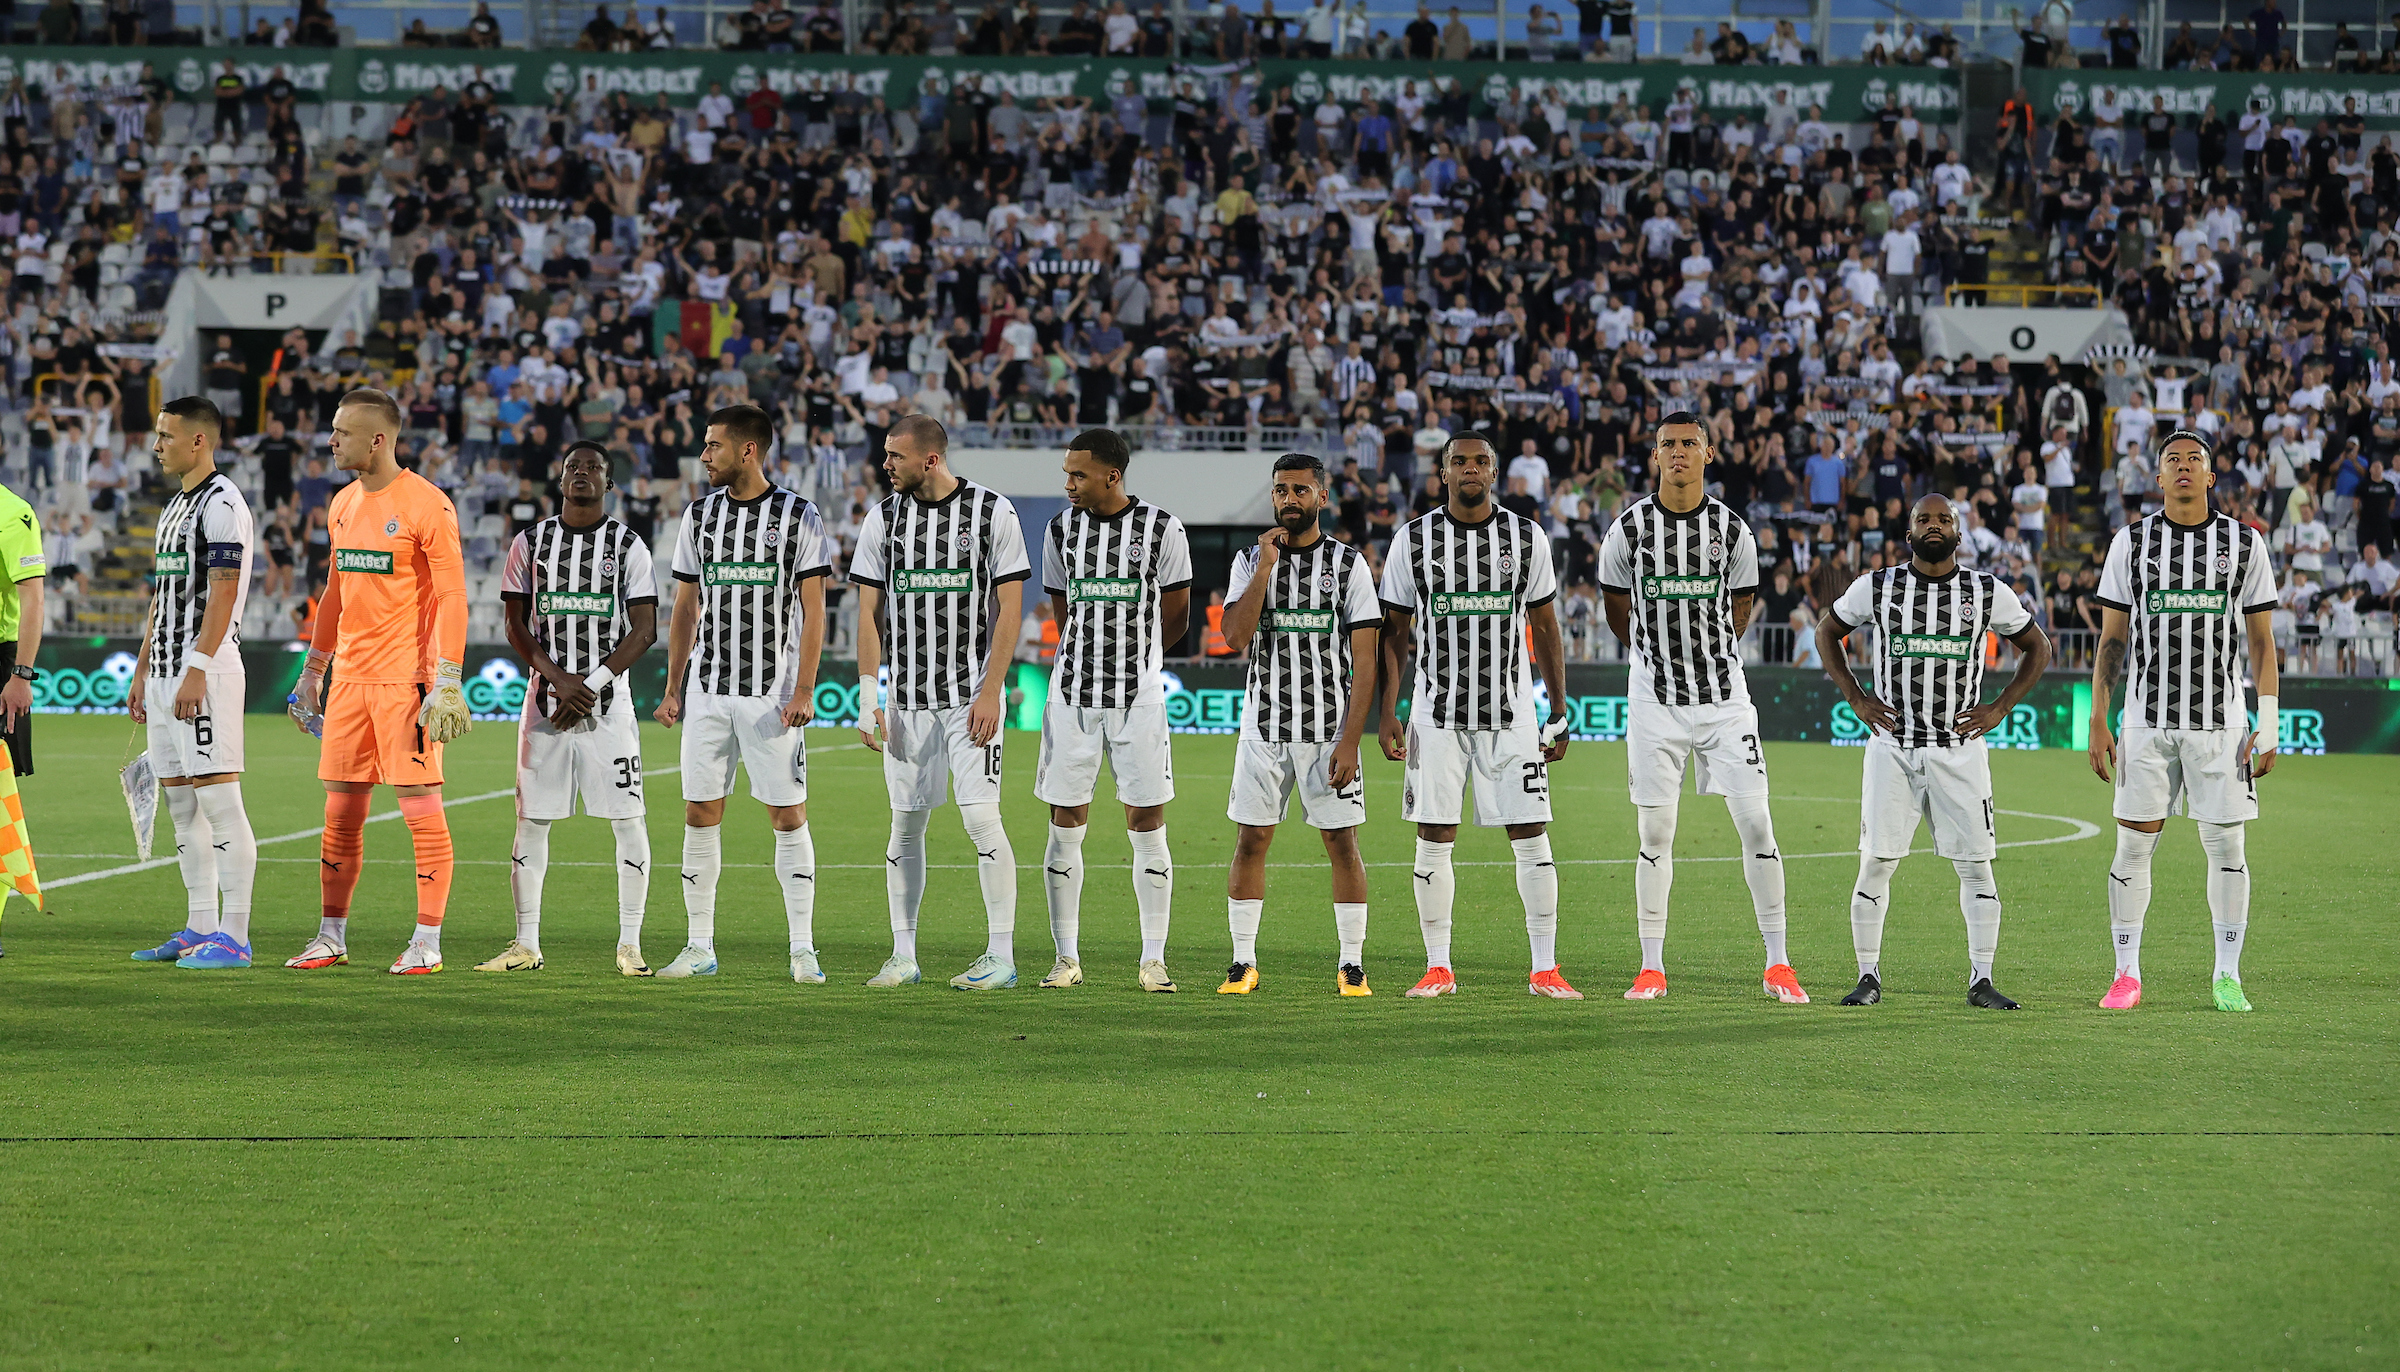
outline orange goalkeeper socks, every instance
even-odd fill
[[[347,919],[359,875],[363,849],[363,826],[369,810],[369,794],[328,792],[325,801],[325,826],[321,841],[320,879],[323,916],[327,919]]]
[[[418,924],[438,929],[443,920],[453,877],[453,847],[439,795],[399,797],[398,808],[412,835],[417,883]]]

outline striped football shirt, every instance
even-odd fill
[[[1389,608],[1413,616],[1416,622],[1411,722],[1456,730],[1505,730],[1532,710],[1525,613],[1556,598],[1556,582],[1549,540],[1537,524],[1497,505],[1478,523],[1460,522],[1444,507],[1402,525],[1387,552],[1379,599]]]
[[[1747,702],[1748,698],[1732,613],[1733,597],[1755,592],[1758,580],[1756,544],[1745,521],[1712,496],[1684,514],[1668,511],[1653,494],[1632,503],[1609,528],[1600,554],[1599,583],[1605,591],[1630,597],[1634,637],[1629,687],[1632,699],[1676,706]]]
[[[2113,537],[2103,567],[2098,603],[2127,612],[2130,622],[2122,717],[2158,729],[2213,730],[2247,726],[2240,668],[2246,645],[2245,615],[2275,609],[2279,596],[2265,539],[2229,515],[2213,514],[2198,525],[2179,525],[2161,511],[2122,527]]]
[[[1351,632],[1379,625],[1381,614],[1374,578],[1358,548],[1320,535],[1309,547],[1284,552],[1271,570],[1250,655],[1245,685],[1243,737],[1269,742],[1330,742],[1339,740],[1352,689]],[[1257,576],[1259,549],[1254,545],[1236,555],[1225,594],[1228,605],[1241,600]]]
[[[688,681],[692,689],[718,695],[787,698],[795,684],[802,615],[798,593],[806,579],[830,575],[828,540],[815,505],[785,488],[772,487],[750,500],[735,500],[726,487],[714,490],[688,507],[672,566],[673,577],[698,586],[699,616]]]
[[[879,627],[888,677],[887,708],[911,710],[947,709],[970,704],[979,688],[991,641],[994,591],[1001,584],[1030,578],[1030,566],[1016,511],[1009,499],[975,482],[961,481],[945,499],[929,502],[896,491],[869,510],[861,524],[850,580],[884,590]]]
[[[1957,716],[1981,703],[1984,634],[1988,631],[2011,637],[2032,622],[2019,596],[1989,575],[1961,567],[1944,577],[1931,578],[1906,565],[1876,571],[1857,578],[1834,603],[1833,612],[1845,625],[1871,627],[1875,632],[1875,692],[1899,717],[1894,742],[1901,747],[1952,746],[1962,741],[1952,725]]]
[[[1192,575],[1188,545],[1181,521],[1161,508],[1135,499],[1111,517],[1070,506],[1050,522],[1044,544],[1044,590],[1067,598],[1067,617],[1061,627],[1051,691],[1053,699],[1078,708],[1119,709],[1163,700],[1160,599],[1164,593],[1190,586]]]

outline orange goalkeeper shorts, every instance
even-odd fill
[[[418,720],[427,688],[420,684],[353,684],[335,680],[326,700],[319,772],[320,780],[400,786],[439,785],[443,781],[441,765],[442,745],[427,740]]]

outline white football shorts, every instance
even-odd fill
[[[1338,792],[1330,783],[1330,767],[1336,744],[1329,742],[1270,742],[1243,737],[1238,744],[1227,816],[1237,824],[1262,827],[1280,824],[1287,815],[1289,798],[1296,788],[1302,800],[1304,821],[1321,831],[1355,828],[1365,821],[1363,773]]]
[[[1901,747],[1879,733],[1866,743],[1862,783],[1860,853],[1879,859],[1901,859],[1909,854],[1921,817],[1932,825],[1936,855],[1946,859],[1988,861],[1996,854],[1996,837],[1987,745],[1980,737],[1954,746]]]
[[[188,721],[175,718],[174,697],[182,676],[146,679],[144,701],[147,717],[147,751],[155,775],[161,778],[186,778],[244,771],[244,711],[246,703],[246,676],[242,673],[205,673],[205,697],[200,715]]]
[[[951,793],[960,806],[1000,803],[1003,749],[997,732],[989,745],[973,744],[969,730],[969,706],[935,710],[886,710],[883,766],[891,808],[899,812],[937,809]]]
[[[517,811],[520,818],[554,821],[572,818],[579,795],[585,815],[613,820],[643,817],[645,812],[638,718],[628,689],[618,688],[605,710],[564,731],[556,727],[535,707],[535,693],[529,690],[521,718],[516,773]]]
[[[1139,808],[1163,805],[1174,799],[1171,748],[1163,702],[1118,709],[1080,708],[1053,700],[1046,706],[1034,790],[1037,799],[1052,806],[1073,807],[1091,804],[1104,752],[1115,782],[1119,801]]]
[[[2129,724],[2118,734],[2114,818],[2146,823],[2179,814],[2216,824],[2243,823],[2258,817],[2255,783],[2237,756],[2246,729],[2164,730]]]
[[[787,727],[782,723],[780,703],[771,697],[729,696],[697,692],[687,695],[680,754],[682,792],[685,800],[702,802],[723,799],[732,793],[737,763],[749,772],[750,794],[763,804],[779,807],[803,804],[807,798],[805,729]]]
[[[1505,729],[1467,731],[1409,724],[1402,818],[1411,823],[1442,825],[1461,824],[1468,780],[1474,781],[1476,824],[1485,828],[1549,822],[1551,815],[1546,765],[1541,756],[1538,725],[1527,718]]]
[[[1769,791],[1755,708],[1747,702],[1678,706],[1635,700],[1629,702],[1626,741],[1631,798],[1637,806],[1672,804],[1680,794],[1688,763],[1696,771],[1699,793],[1726,796],[1766,796]]]

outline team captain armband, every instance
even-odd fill
[[[246,563],[246,549],[239,543],[213,543],[206,544],[206,565],[211,568],[240,568]]]

